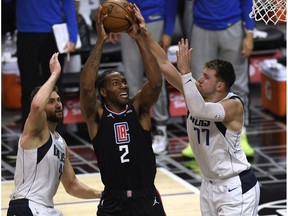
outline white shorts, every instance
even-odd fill
[[[253,172],[251,170],[247,171],[246,170],[244,175],[239,175],[226,180],[219,180],[215,181],[204,178],[203,177],[200,192],[200,200],[201,212],[203,216],[257,216],[258,208],[260,197],[260,188],[255,176]]]

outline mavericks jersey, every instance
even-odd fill
[[[106,106],[103,107],[104,111],[99,124],[99,128],[97,134],[93,140],[92,140],[100,171],[102,181],[106,189],[115,190],[126,190],[154,188],[154,181],[156,173],[156,163],[154,154],[152,148],[151,132],[144,130],[141,126],[136,112],[131,102],[130,102],[125,111],[121,113],[115,113],[108,110]]]
[[[54,207],[53,198],[57,191],[60,181],[64,166],[66,156],[64,139],[58,134],[57,138],[54,138],[53,134],[50,131],[50,136],[48,141],[44,145],[39,148],[30,150],[26,150],[20,147],[20,138],[18,144],[18,150],[17,157],[15,174],[14,178],[15,188],[11,195],[11,200],[24,199],[28,199],[40,204],[50,207]]]
[[[189,113],[187,120],[187,131],[189,138],[190,143],[192,147],[196,160],[199,166],[204,177],[212,179],[226,179],[237,175],[243,171],[248,170],[251,166],[246,157],[244,153],[240,144],[240,139],[241,131],[237,132],[232,131],[227,129],[221,122],[216,122],[208,120],[199,119],[195,118]],[[229,93],[223,100],[231,98],[240,98],[233,93]]]

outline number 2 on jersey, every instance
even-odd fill
[[[125,163],[130,162],[130,159],[128,158],[124,158],[129,154],[129,150],[128,145],[119,145],[119,151],[124,151],[120,158],[121,159],[121,163]]]

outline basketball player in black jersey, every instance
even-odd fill
[[[156,172],[156,166],[155,157],[152,148],[150,108],[157,101],[162,85],[162,78],[158,63],[150,51],[146,46],[143,36],[137,33],[138,24],[134,23],[128,33],[138,46],[144,62],[147,79],[142,88],[130,102],[128,85],[123,73],[116,70],[109,70],[104,72],[98,76],[100,61],[104,45],[109,36],[105,31],[103,25],[103,21],[106,17],[100,15],[101,5],[96,12],[96,26],[98,34],[98,39],[81,73],[80,82],[80,102],[82,114],[87,124],[89,136],[92,141],[94,149],[98,162],[102,181],[105,187],[100,201],[98,207],[97,215],[122,216],[148,216],[161,216],[165,215],[160,196],[154,184]],[[95,81],[100,97],[100,102],[96,97],[96,92]]]

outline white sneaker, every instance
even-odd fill
[[[165,154],[167,153],[167,149],[168,141],[166,130],[163,131],[163,130],[157,128],[157,130],[155,134],[154,134],[152,146],[154,154]]]

